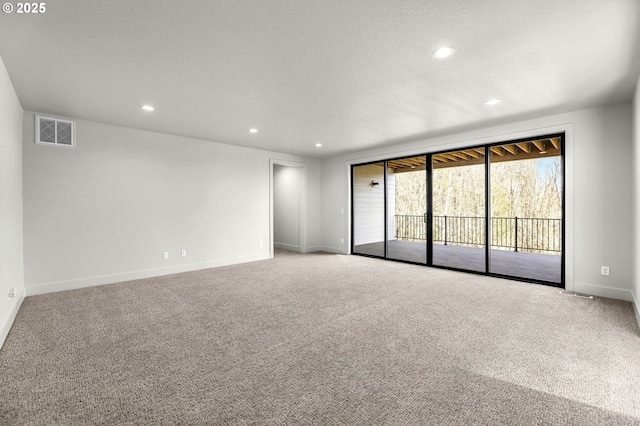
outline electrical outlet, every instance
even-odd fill
[[[181,252],[181,256],[184,257],[188,256],[187,255],[187,251],[186,250],[182,250]]]
[[[9,299],[16,298],[18,296],[17,291],[15,288],[9,288],[8,291],[8,297]]]
[[[344,244],[344,238],[341,238],[340,240],[341,244]]]
[[[163,259],[165,259],[165,260],[169,258],[169,252],[163,252]]]
[[[601,275],[605,276],[609,276],[610,272],[610,268],[607,266],[601,266]]]
[[[263,243],[261,242],[262,241],[258,242],[258,247],[261,248],[263,247]]]

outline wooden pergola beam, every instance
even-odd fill
[[[494,153],[501,157],[504,156],[504,149],[503,151],[502,147],[491,147],[490,150]]]
[[[466,150],[462,152],[473,158],[477,159],[482,157],[482,155],[473,150]]]
[[[503,145],[502,148],[503,148],[511,154],[514,155],[516,155],[517,151],[517,147],[514,145]]]
[[[461,159],[450,153],[444,153],[439,155],[451,161],[458,161]]]
[[[533,145],[540,151],[545,151],[545,140],[534,140],[536,141],[532,141]]]
[[[463,160],[468,160],[469,158],[470,157],[466,154],[460,151],[455,151],[457,152],[451,152],[451,155],[455,156]]]
[[[553,138],[534,140],[522,142],[510,143],[489,147],[489,152],[496,155],[490,160],[493,162],[499,162],[560,156],[561,138],[555,137]],[[456,151],[451,151],[432,155],[432,166],[439,169],[443,168],[484,164],[485,148],[469,148]],[[404,158],[388,161],[388,166],[398,172],[424,171],[427,167],[426,160],[427,156],[415,156],[417,157]]]

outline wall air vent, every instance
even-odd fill
[[[64,147],[75,147],[75,123],[74,121],[50,117],[38,115],[36,115],[36,130],[35,134],[36,144],[61,146]]]

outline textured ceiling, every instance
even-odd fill
[[[636,0],[516,0],[494,1],[411,0],[323,0],[107,1],[59,0],[47,3],[44,15],[0,14],[0,52],[24,109],[231,144],[317,157],[519,119],[607,103],[631,99],[640,64],[640,2]],[[455,56],[437,61],[430,54],[442,44],[456,47]],[[488,108],[483,101],[498,97],[504,102]],[[149,103],[157,109],[151,113],[142,112],[140,105]],[[252,126],[260,131],[256,134],[247,133]]]

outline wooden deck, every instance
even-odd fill
[[[561,256],[500,250],[491,250],[491,273],[501,274],[521,278],[544,281],[559,284],[561,283]],[[485,250],[481,248],[475,248],[449,245],[434,244],[433,265],[483,272],[485,271]],[[419,263],[426,263],[426,244],[422,242],[414,242],[392,240],[388,241],[388,250],[387,257],[396,260],[401,260]],[[380,256],[384,255],[383,241],[369,244],[359,245],[355,247],[354,253]]]

